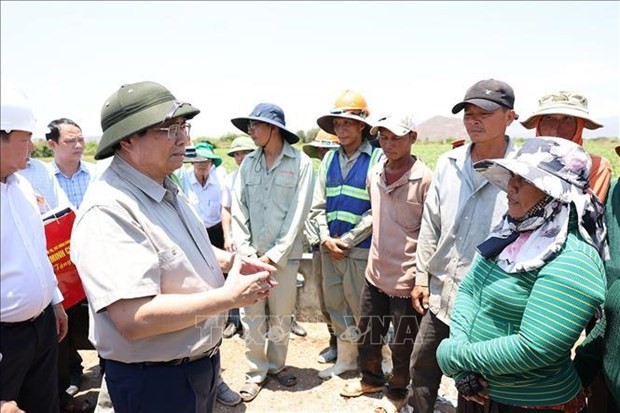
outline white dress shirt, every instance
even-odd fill
[[[204,186],[199,183],[195,175],[193,167],[180,170],[178,176],[182,184],[182,189],[188,199],[191,206],[195,209],[206,228],[210,228],[215,225],[221,222],[222,192],[223,184],[226,178],[225,171],[221,168],[213,166],[210,170],[207,180]]]
[[[0,322],[18,322],[27,320],[41,313],[50,303],[55,304],[62,302],[63,298],[57,286],[57,281],[47,254],[45,234],[34,192],[27,180],[17,174],[11,174],[6,179],[6,183],[0,183],[0,231],[1,235],[0,252]]]
[[[232,205],[232,192],[234,185],[235,180],[238,175],[239,169],[236,169],[229,174],[226,178],[225,182],[222,189],[223,190],[222,195],[222,206],[230,209]]]

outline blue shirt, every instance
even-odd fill
[[[69,201],[54,175],[51,171],[48,164],[34,158],[30,158],[25,169],[18,171],[19,174],[28,180],[34,190],[40,213],[44,213],[60,206],[68,206]]]
[[[90,183],[95,177],[93,164],[82,161],[80,161],[80,166],[77,172],[70,177],[63,174],[54,160],[51,160],[50,167],[52,172],[71,203],[77,208],[79,207],[86,191]]]

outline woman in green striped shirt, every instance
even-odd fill
[[[476,170],[507,193],[508,211],[486,240],[478,246],[478,253],[469,272],[459,289],[452,317],[450,338],[442,342],[437,351],[438,362],[444,374],[455,378],[462,402],[468,404],[468,411],[515,412],[549,411],[580,412],[585,405],[585,397],[580,380],[570,359],[572,348],[586,325],[603,300],[605,289],[603,261],[607,254],[603,208],[587,185],[591,163],[590,156],[578,145],[560,138],[534,138],[528,140],[513,159],[500,159],[480,161],[474,165]]]

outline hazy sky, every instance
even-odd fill
[[[1,77],[25,91],[34,105],[40,138],[49,120],[68,116],[81,125],[85,136],[100,135],[100,109],[105,100],[123,84],[151,79],[164,85],[179,99],[188,101],[203,111],[193,122],[192,136],[217,136],[234,130],[229,118],[248,115],[256,103],[263,101],[279,104],[287,114],[287,125],[293,130],[314,128],[317,117],[329,110],[339,93],[349,87],[365,95],[373,115],[394,112],[410,112],[419,123],[434,115],[452,116],[449,109],[462,98],[467,88],[480,79],[493,78],[507,81],[516,91],[516,110],[523,117],[535,109],[538,97],[554,89],[580,89],[590,100],[590,112],[596,119],[620,115],[620,2],[402,2],[120,2],[1,2]]]

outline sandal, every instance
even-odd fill
[[[268,376],[273,378],[280,384],[287,387],[291,387],[296,385],[297,383],[297,377],[290,373],[286,373],[286,369],[284,369],[277,373],[268,373]]]
[[[340,391],[340,395],[346,397],[358,397],[365,394],[381,392],[383,390],[383,386],[375,386],[364,383],[360,380],[356,380],[358,381],[346,383],[342,390]]]
[[[258,394],[262,388],[264,382],[260,383],[250,382],[246,382],[239,391],[239,395],[244,402],[250,402],[255,399]]]
[[[387,397],[384,397],[378,401],[375,405],[374,409],[374,413],[399,413],[401,409],[405,404],[405,399],[397,400],[393,400]]]

